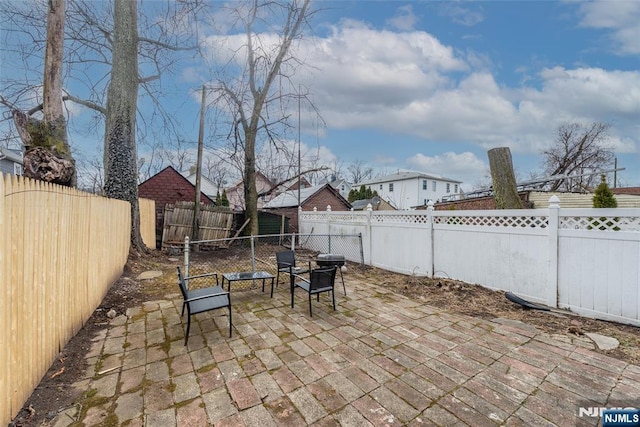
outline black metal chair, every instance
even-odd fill
[[[177,272],[179,281],[179,285],[183,298],[183,306],[181,316],[183,316],[185,307],[187,308],[188,318],[187,327],[185,335],[185,345],[187,345],[189,334],[191,316],[200,313],[218,309],[228,307],[229,311],[229,336],[232,337],[232,314],[230,292],[224,291],[222,287],[218,285],[218,277],[216,273],[211,273],[187,277],[183,277],[179,266]],[[198,278],[209,277],[215,276],[216,282],[216,286],[189,290],[186,281]]]
[[[311,263],[309,260],[307,268],[296,266],[295,252],[291,250],[276,252],[277,271],[276,280],[276,287],[279,283],[279,276],[281,272],[286,273],[290,275],[293,274],[297,275],[304,274],[308,273],[311,269]]]
[[[301,288],[307,292],[309,297],[309,305],[310,315],[312,318],[312,309],[311,296],[316,294],[318,302],[320,293],[331,292],[334,312],[335,310],[335,294],[334,289],[336,273],[336,267],[334,266],[315,269],[310,271],[310,280],[306,280],[306,279],[297,275],[292,275],[299,279],[293,283],[291,291],[291,307],[294,308],[294,294],[295,288]]]

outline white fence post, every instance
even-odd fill
[[[189,236],[185,236],[184,247],[184,277],[187,278],[189,277],[189,263],[190,245]],[[185,279],[185,284],[188,289],[188,279]]]
[[[434,235],[433,218],[434,204],[432,200],[429,200],[427,204],[427,238],[429,242],[430,251],[428,252],[426,261],[427,265],[427,275],[432,278],[434,275],[435,266],[434,265],[435,256],[434,251]]]
[[[372,249],[373,251],[372,244],[372,226],[371,222],[372,210],[372,205],[369,203],[366,210],[366,228],[367,244],[369,260],[364,263],[368,265],[372,265]]]
[[[547,305],[556,308],[558,307],[558,258],[559,254],[558,247],[558,239],[559,219],[560,201],[558,197],[554,195],[549,199],[548,230],[548,239],[549,243],[548,250],[548,261],[549,265],[548,276],[548,284]]]

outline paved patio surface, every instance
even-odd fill
[[[273,298],[258,289],[232,293],[234,337],[228,338],[228,318],[223,310],[194,316],[188,347],[183,346],[185,325],[180,318],[182,300],[176,293],[165,300],[149,302],[117,318],[93,340],[85,379],[75,385],[90,395],[82,404],[59,415],[54,425],[62,427],[81,420],[84,425],[175,426],[301,426],[467,425],[478,426],[511,425],[598,425],[598,418],[578,417],[578,407],[640,406],[640,367],[596,353],[582,345],[547,335],[527,324],[504,319],[490,321],[455,314],[419,303],[371,284],[347,279],[347,297],[337,286],[335,313],[326,294],[313,303],[314,318],[309,317],[306,294],[298,289],[295,308],[291,309],[288,287],[281,284]]]

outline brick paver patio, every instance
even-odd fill
[[[488,321],[424,305],[371,284],[348,279],[348,296],[336,291],[337,311],[332,311],[327,295],[314,302],[314,318],[309,317],[306,293],[299,292],[294,310],[289,305],[288,286],[279,286],[272,300],[258,289],[232,293],[234,329],[232,338],[228,337],[228,319],[223,310],[194,316],[188,347],[183,346],[185,326],[180,317],[182,299],[176,294],[159,301],[149,302],[117,318],[92,342],[86,378],[75,385],[91,396],[58,417],[55,425],[61,427],[81,420],[84,425],[175,426],[233,426],[324,425],[365,426],[404,425],[483,426],[506,425],[598,425],[598,418],[578,417],[578,407],[640,406],[640,367],[596,353],[583,346],[549,336],[524,323],[503,319]]]

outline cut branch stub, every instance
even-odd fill
[[[73,160],[59,156],[52,151],[48,150],[43,147],[36,147],[27,151],[24,157],[24,167],[23,172],[25,176],[36,179],[57,184],[69,186],[72,181],[74,175],[75,167]]]

